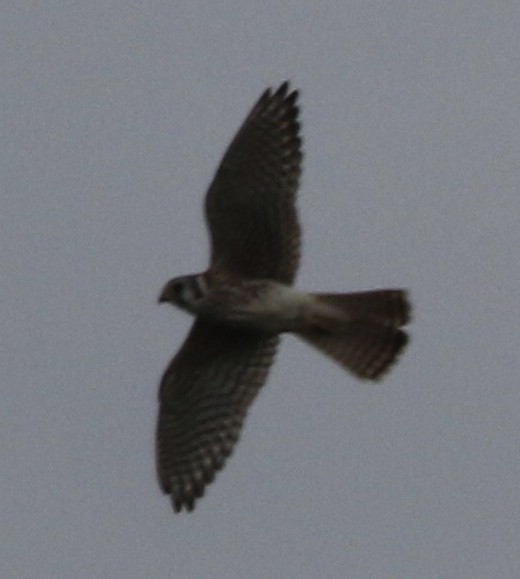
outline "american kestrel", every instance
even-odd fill
[[[254,106],[226,152],[206,195],[205,212],[211,240],[210,268],[203,273],[175,278],[169,281],[160,294],[159,302],[169,302],[197,317],[186,341],[165,371],[160,385],[156,448],[157,472],[161,489],[171,497],[174,511],[191,510],[231,453],[239,437],[248,409],[267,377],[281,333],[291,332],[333,359],[360,379],[376,380],[384,374],[407,343],[407,334],[400,328],[408,322],[410,309],[404,289],[388,289],[346,294],[308,293],[296,291],[292,286],[299,262],[300,230],[295,201],[301,170],[302,154],[296,90],[291,92],[286,81],[274,93],[268,88]]]

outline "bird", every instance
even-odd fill
[[[232,452],[240,436],[248,410],[267,378],[282,334],[292,333],[330,358],[359,379],[378,380],[388,371],[408,342],[408,334],[401,328],[409,322],[411,308],[407,291],[403,289],[380,289],[350,293],[311,293],[296,290],[293,285],[299,264],[301,231],[296,206],[303,157],[299,115],[298,90],[291,90],[287,80],[276,89],[267,88],[250,111],[224,155],[205,196],[205,214],[211,245],[209,268],[201,273],[176,277],[167,282],[159,295],[159,303],[169,303],[194,316],[195,320],[184,343],[165,370],[159,388],[159,406],[156,433],[156,464],[159,486],[170,498],[174,512],[192,511]]]

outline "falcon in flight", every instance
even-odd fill
[[[410,307],[403,289],[387,289],[353,293],[307,293],[298,291],[292,286],[299,263],[300,247],[300,229],[295,201],[301,171],[302,157],[297,91],[290,91],[286,81],[275,92],[268,88],[253,107],[225,154],[206,195],[205,212],[211,243],[210,267],[202,273],[174,278],[166,284],[159,297],[159,302],[169,302],[195,316],[195,321],[185,342],[165,371],[160,385],[156,448],[157,475],[161,489],[171,497],[174,511],[191,510],[232,452],[239,437],[248,409],[267,378],[281,333],[291,332],[331,358],[360,379],[376,380],[386,372],[406,345],[408,337],[401,327],[409,321]]]

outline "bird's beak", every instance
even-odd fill
[[[158,302],[159,304],[172,301],[171,300],[171,287],[169,283],[167,283],[162,290],[158,298]]]

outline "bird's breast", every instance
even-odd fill
[[[269,280],[260,280],[256,281],[245,282],[239,287],[233,289],[233,299],[230,299],[229,307],[222,310],[227,322],[249,327],[263,331],[282,332],[293,331],[302,325],[306,308],[311,298],[309,295],[296,291],[292,287]]]

